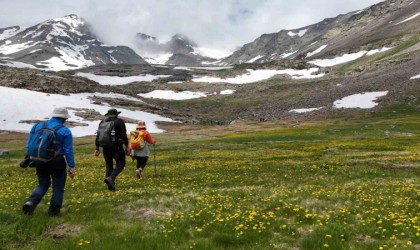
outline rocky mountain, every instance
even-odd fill
[[[91,31],[88,24],[81,18],[75,15],[69,15],[62,18],[52,19],[28,28],[12,27],[0,29],[0,64],[19,66],[19,64],[30,65],[34,68],[53,70],[65,70],[74,69],[97,65],[112,64],[143,64],[148,63],[130,48],[125,46],[110,46],[99,41]]]
[[[280,32],[269,34],[264,34],[252,42],[245,45],[240,49],[228,57],[223,60],[223,64],[258,63],[274,60],[289,59],[304,59],[323,58],[328,57],[365,50],[369,50],[387,47],[393,47],[401,43],[407,39],[406,34],[420,31],[420,19],[419,15],[420,11],[420,1],[404,0],[388,0],[359,11],[349,13],[332,18],[328,18],[318,23],[294,30],[281,30]]]
[[[338,16],[304,28],[263,35],[252,43],[246,45],[223,62],[236,64],[228,67],[210,67],[206,68],[165,66],[145,64],[113,64],[99,65],[71,71],[53,72],[0,66],[0,85],[3,103],[15,103],[11,97],[21,95],[16,89],[30,90],[24,103],[37,103],[36,96],[44,98],[57,98],[56,94],[63,98],[70,94],[78,93],[76,101],[68,99],[65,105],[90,116],[94,111],[96,120],[108,105],[133,111],[145,111],[187,123],[215,124],[215,121],[250,120],[281,120],[300,121],[305,119],[334,117],[343,121],[356,117],[370,116],[382,111],[392,114],[407,112],[418,114],[420,110],[420,16],[419,1],[388,0],[360,11]],[[31,33],[25,28],[12,27],[1,30],[2,44],[14,44],[3,57],[17,56],[27,44],[33,46],[35,38],[46,36],[39,41],[54,40],[57,45],[71,44],[72,48],[81,51],[85,47],[77,42],[79,38],[90,46],[104,48],[88,31],[78,31],[82,36],[70,35],[52,36],[51,31],[45,33]],[[198,55],[199,48],[192,42],[182,36],[174,37],[171,42],[161,44],[158,39],[144,34],[136,36],[163,53],[167,53],[166,63],[182,65],[199,65],[206,61]],[[184,101],[172,99],[177,94],[191,94],[191,91],[202,96],[196,99]],[[90,96],[86,106],[92,104],[93,111],[81,109],[80,100],[81,96]],[[54,57],[55,47],[44,47],[44,61]],[[373,106],[365,108],[354,104],[373,102],[364,98],[370,95],[375,95]],[[20,55],[27,61],[29,51],[37,57],[37,51],[26,49],[27,53]],[[81,72],[97,75],[91,78],[76,74]],[[22,42],[14,42],[19,37],[23,40],[25,35],[32,38]],[[132,78],[131,82],[119,83],[120,78]],[[345,105],[339,106],[350,99],[352,103]],[[20,116],[20,120],[33,120]],[[3,107],[2,113],[10,111]],[[17,127],[20,123],[16,122],[12,127]],[[2,127],[13,130],[11,126]],[[16,95],[6,94],[13,91]],[[106,77],[107,83],[101,81]],[[50,51],[51,57],[46,52]]]
[[[217,59],[202,55],[199,50],[198,45],[192,40],[186,36],[181,34],[175,34],[167,43],[160,43],[157,38],[141,33],[137,33],[135,39],[135,43],[140,54],[147,55],[145,58],[149,63],[156,64],[166,64],[188,66],[200,66],[203,64],[210,63],[218,60]]]

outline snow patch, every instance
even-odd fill
[[[173,100],[183,100],[194,99],[204,97],[208,96],[206,95],[208,94],[201,92],[193,92],[189,91],[175,92],[171,90],[154,90],[154,91],[144,94],[137,94],[140,96],[146,98],[160,99]]]
[[[415,76],[414,76],[410,78],[411,80],[416,79],[420,79],[420,74]]]
[[[319,48],[312,52],[307,53],[307,56],[305,57],[310,57],[320,52],[325,49],[328,45],[323,45],[319,47]]]
[[[197,77],[192,79],[193,82],[208,82],[210,83],[223,82],[235,84],[244,84],[249,83],[256,82],[268,79],[276,75],[286,74],[292,76],[293,79],[303,79],[318,78],[323,76],[326,74],[318,74],[314,75],[313,73],[318,72],[320,68],[309,68],[311,69],[295,70],[297,69],[274,70],[262,70],[264,69],[256,70],[251,70],[247,69],[248,73],[231,78],[226,78],[226,79],[215,77],[203,76],[205,77]]]
[[[392,49],[392,47],[383,47],[383,48],[371,50],[366,53],[367,57],[368,56],[378,53],[384,52],[388,50]]]
[[[6,44],[2,46],[0,46],[0,53],[4,54],[5,55],[11,54],[17,52],[31,47],[39,43],[34,43],[31,41],[28,42],[19,44],[15,44],[9,45],[10,43],[6,42]]]
[[[247,63],[253,63],[259,59],[265,56],[259,55],[255,57],[246,62]]]
[[[151,75],[145,74],[147,75],[130,76],[126,77],[114,76],[96,75],[91,73],[87,73],[79,72],[75,74],[78,76],[84,77],[99,83],[99,84],[104,85],[122,85],[127,84],[133,82],[150,82],[156,79],[168,77],[172,76],[170,75]]]
[[[292,37],[297,36],[302,37],[307,31],[307,29],[302,29],[304,30],[300,30],[296,33],[295,33],[291,31],[288,32],[288,35]]]
[[[305,113],[314,111],[322,109],[324,107],[321,107],[317,108],[310,108],[294,109],[293,109],[288,112],[301,113]]]
[[[4,87],[0,87],[0,112],[2,115],[0,122],[0,130],[24,132],[29,132],[33,124],[19,123],[23,120],[38,120],[48,118],[54,108],[61,106],[66,106],[69,110],[70,116],[69,121],[84,123],[86,126],[76,126],[69,129],[72,131],[73,136],[77,137],[91,135],[95,135],[100,120],[96,121],[89,121],[75,115],[76,109],[92,109],[104,115],[110,107],[109,106],[93,104],[91,98],[96,95],[100,95],[112,97],[115,94],[85,93],[67,95],[51,94],[21,89],[17,89]],[[140,111],[134,111],[118,108],[122,112],[121,116],[137,120],[144,120],[148,126],[148,130],[153,133],[164,132],[156,126],[155,122],[160,121],[173,122],[173,120],[157,115]],[[136,125],[127,123],[127,130],[134,130]]]
[[[293,51],[289,53],[283,53],[281,56],[281,58],[286,58],[296,53],[297,52],[299,51],[297,50],[295,51]]]
[[[308,62],[317,66],[322,67],[329,67],[344,63],[355,60],[362,57],[366,55],[370,56],[371,55],[389,50],[392,48],[382,47],[384,48],[367,51],[364,50],[354,53],[347,54],[330,59],[318,59],[310,61]]]
[[[226,90],[224,90],[220,91],[220,94],[222,95],[226,95],[235,94],[233,93],[237,90],[228,89]]]
[[[375,101],[376,99],[380,97],[388,95],[388,91],[381,91],[379,92],[366,92],[364,93],[351,95],[343,98],[334,102],[333,104],[334,108],[352,108],[369,109],[374,107],[378,105]]]
[[[404,23],[413,19],[420,15],[420,13],[418,13],[400,22],[395,24],[396,25],[398,25]]]
[[[337,57],[330,59],[318,59],[310,61],[308,62],[317,66],[322,67],[329,67],[347,62],[355,60],[363,56],[368,52],[366,51],[362,51],[355,53],[347,54]]]
[[[208,66],[198,67],[200,66],[194,67],[182,66],[178,66],[173,68],[176,70],[191,70],[195,69],[204,70],[214,71],[226,69],[230,69],[234,67],[232,66],[226,66],[212,67]]]
[[[150,64],[165,65],[166,63],[172,55],[173,54],[168,53],[164,53],[162,54],[141,54],[141,55],[145,61],[146,61]]]

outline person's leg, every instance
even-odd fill
[[[52,185],[53,193],[51,198],[50,205],[48,213],[51,216],[55,216],[59,215],[60,211],[60,209],[62,206],[66,180],[67,175],[66,168],[66,163],[64,159],[65,158],[62,158],[56,162],[54,162],[54,166],[52,171]]]
[[[36,207],[39,203],[47,191],[51,184],[51,181],[50,174],[47,170],[39,168],[37,168],[36,173],[37,171],[38,185],[33,191],[26,201],[22,208],[24,213],[28,214],[32,214]]]
[[[116,166],[111,175],[110,176],[115,182],[116,177],[122,172],[125,166],[126,162],[126,157],[125,152],[122,146],[118,148],[117,148],[115,156],[116,162]]]
[[[116,168],[113,167],[113,162],[115,157],[116,159],[116,149],[114,148],[103,148],[103,151],[106,164],[106,177],[104,180],[104,181],[107,185],[108,189],[111,191],[115,191],[115,176],[113,176],[114,171],[115,173]]]
[[[147,156],[143,157],[140,157],[139,169],[140,167],[143,171],[146,166],[148,161],[148,157]]]
[[[112,148],[103,148],[103,156],[105,161],[106,167],[106,174],[105,178],[110,177],[112,173],[114,170],[113,161],[115,154],[115,150]]]
[[[148,159],[148,157],[137,157],[137,165],[136,176],[139,180],[142,176],[142,173],[147,163]]]

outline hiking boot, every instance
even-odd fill
[[[23,213],[26,214],[30,215],[33,214],[34,210],[35,210],[35,206],[32,201],[26,201],[23,206],[22,209]]]
[[[55,217],[59,215],[60,213],[60,208],[58,208],[50,207],[48,211],[48,215],[51,217]]]
[[[137,179],[140,179],[142,176],[142,169],[140,168],[136,170],[136,175]]]
[[[107,185],[109,190],[111,191],[115,191],[115,184],[114,180],[110,177],[108,177],[104,179],[104,181]]]

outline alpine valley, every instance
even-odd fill
[[[160,132],[178,122],[186,124],[233,124],[237,121],[273,121],[286,120],[296,122],[313,119],[361,117],[384,111],[405,109],[420,113],[420,0],[387,0],[364,9],[329,18],[315,24],[292,30],[281,30],[276,33],[264,34],[230,54],[222,56],[214,51],[203,48],[183,34],[175,34],[168,42],[160,42],[157,38],[140,32],[133,34],[134,47],[108,45],[100,41],[82,17],[71,15],[49,20],[27,28],[17,26],[0,28],[0,109],[3,116],[0,122],[0,130],[26,132],[41,117],[47,117],[53,106],[59,100],[71,113],[70,125],[75,136],[93,135],[100,119],[110,106],[122,111],[121,116],[128,121],[129,126],[134,126],[135,121],[141,119],[150,125],[150,132]]]

